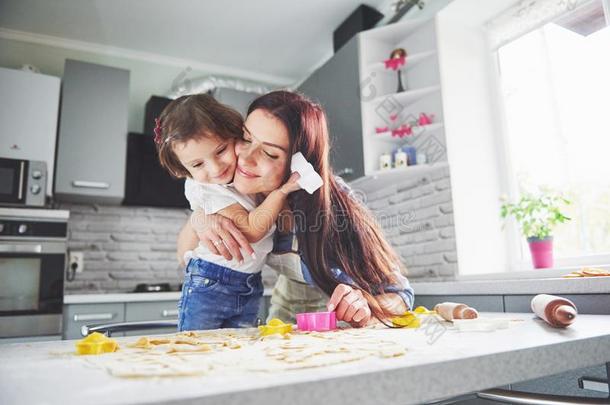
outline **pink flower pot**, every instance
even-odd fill
[[[554,263],[553,256],[553,237],[548,237],[544,239],[540,239],[535,237],[532,237],[527,239],[531,253],[532,261],[534,268],[549,268],[553,267]]]

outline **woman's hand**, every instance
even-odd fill
[[[342,320],[349,323],[354,327],[362,327],[367,325],[371,318],[371,311],[369,306],[361,291],[345,284],[338,284],[333,293],[327,305],[328,311],[336,311],[337,320]]]
[[[201,210],[196,210],[191,216],[190,222],[200,241],[208,248],[211,253],[222,256],[227,260],[236,259],[239,263],[243,262],[243,256],[239,248],[244,249],[245,253],[255,258],[253,249],[247,239],[231,220],[220,215],[215,214],[207,215]]]
[[[294,172],[287,181],[287,182],[282,185],[279,189],[282,193],[287,194],[289,194],[294,191],[301,189],[301,186],[297,183],[300,178],[300,174],[296,172]]]

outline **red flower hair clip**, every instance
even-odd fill
[[[154,132],[155,134],[154,141],[156,144],[160,144],[162,141],[162,133],[161,122],[159,118],[155,118],[155,125]]]

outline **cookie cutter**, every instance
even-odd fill
[[[267,336],[275,334],[281,334],[283,335],[292,332],[292,324],[287,324],[276,318],[273,318],[265,325],[258,326],[261,336]]]
[[[109,338],[99,332],[95,332],[81,340],[77,341],[75,345],[77,354],[82,355],[95,355],[114,352],[119,348],[117,341]]]
[[[391,321],[394,326],[406,328],[419,328],[421,325],[421,321],[420,317],[423,315],[435,315],[437,311],[429,310],[423,306],[418,306],[412,311],[406,311],[403,315],[392,317]]]
[[[326,331],[333,330],[337,328],[336,321],[336,314],[333,310],[332,312],[322,312],[304,313],[300,313],[296,314],[296,318],[297,324],[298,329],[302,331]]]

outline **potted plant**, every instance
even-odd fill
[[[534,268],[546,268],[553,267],[553,243],[552,230],[556,225],[571,220],[561,212],[562,205],[571,204],[569,200],[557,194],[549,192],[544,192],[537,195],[529,194],[524,194],[517,203],[504,202],[501,207],[501,216],[504,220],[511,215],[515,218],[520,228],[523,235],[527,238],[532,258]]]

